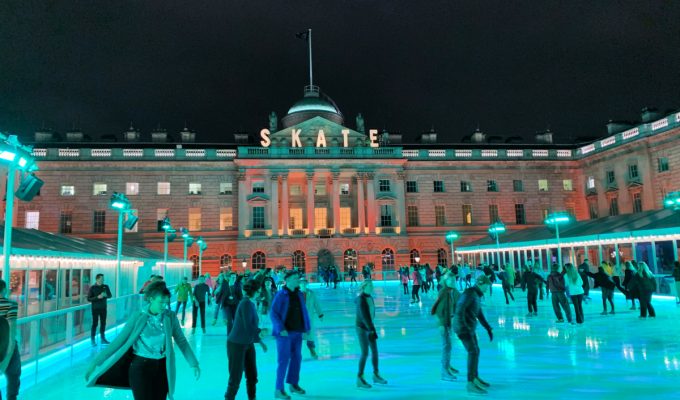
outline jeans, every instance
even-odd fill
[[[129,371],[129,381],[133,394],[134,400],[166,400],[168,393],[168,384],[166,368],[166,358],[158,360],[135,356],[131,363]]]
[[[235,315],[236,313],[236,305],[226,305],[222,310],[223,314],[223,318],[225,319],[227,326],[227,334],[229,334],[233,328]]]
[[[442,342],[442,371],[447,371],[450,365],[452,345],[451,335],[452,333],[452,328],[449,326],[444,326],[441,332]]]
[[[468,371],[467,377],[467,381],[470,382],[474,381],[474,379],[478,377],[478,368],[480,351],[476,334],[474,332],[470,332],[457,335],[463,344],[468,354],[467,367]]]
[[[572,322],[571,310],[569,306],[567,298],[565,292],[561,291],[562,292],[552,292],[552,303],[555,314],[558,320],[563,320],[562,314],[560,310],[560,306],[563,309],[569,322]]]
[[[584,322],[584,317],[583,308],[582,304],[584,295],[582,294],[578,294],[580,295],[576,295],[570,296],[574,305],[575,316],[576,322],[580,324]]]
[[[15,342],[14,350],[4,374],[6,378],[7,384],[6,391],[8,400],[16,400],[19,393],[21,370],[21,366],[20,353],[18,343]],[[2,394],[0,390],[0,400],[2,399]]]
[[[415,302],[420,302],[420,298],[418,293],[420,288],[420,285],[414,285],[416,284],[412,285],[412,300]]]
[[[197,317],[200,309],[200,313],[201,325],[202,329],[205,329],[205,312],[206,306],[205,302],[195,302],[193,307],[192,310],[192,315],[193,319],[192,324],[192,328],[196,328],[197,322]]]
[[[284,390],[284,380],[291,385],[298,385],[302,357],[301,353],[302,339],[302,332],[288,332],[288,336],[276,336],[277,352],[277,363],[276,390]]]
[[[404,283],[402,284],[403,286],[404,294],[407,295],[409,294],[408,289],[408,283]]]
[[[509,304],[508,298],[508,294],[510,297],[513,301],[515,300],[511,290],[511,287],[508,285],[503,285],[503,289],[505,297],[506,303],[507,304]]]
[[[179,312],[180,307],[182,308],[181,323],[184,324],[185,318],[185,314],[187,301],[178,301],[177,300],[175,313],[178,314]]]
[[[536,290],[528,290],[527,296],[527,300],[529,313],[536,313],[537,311],[537,303],[538,291]]]
[[[92,308],[92,319],[91,334],[91,338],[94,339],[96,332],[99,319],[100,335],[103,339],[105,337],[105,333],[107,314],[107,309],[105,308],[98,309]]]
[[[374,374],[379,374],[378,361],[379,357],[377,345],[377,339],[373,338],[374,339],[369,338],[370,332],[363,329],[357,327],[356,329],[359,342],[361,350],[361,354],[359,359],[358,372],[358,376],[363,376],[366,363],[368,356],[369,346],[371,353],[372,358],[371,358],[373,369]]]
[[[601,287],[602,299],[603,309],[605,313],[607,310],[607,302],[608,300],[611,306],[611,311],[614,312],[614,305],[613,301],[614,289],[612,288],[607,288]]]
[[[639,298],[640,308],[640,317],[647,317],[648,312],[650,317],[656,317],[654,308],[651,303],[652,296],[652,292],[640,294]]]
[[[225,400],[234,400],[237,393],[245,370],[246,377],[247,394],[249,399],[255,399],[256,395],[256,385],[258,381],[257,377],[256,356],[254,344],[240,344],[227,341],[227,350],[229,370],[228,386],[225,395]]]

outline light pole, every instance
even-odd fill
[[[498,267],[501,268],[500,244],[499,239],[500,234],[505,232],[506,228],[504,224],[499,220],[489,226],[488,231],[491,237],[496,240],[497,250],[497,257]]]
[[[452,261],[451,266],[455,265],[456,263],[455,255],[454,250],[454,241],[458,239],[459,238],[459,234],[457,232],[453,231],[448,231],[445,237],[446,240],[450,245]]]
[[[556,235],[557,246],[558,254],[557,261],[558,259],[558,265],[562,265],[561,246],[560,241],[559,230],[559,226],[562,224],[566,225],[571,222],[573,217],[568,213],[564,211],[550,213],[544,222],[550,229],[554,227]]]
[[[207,244],[204,239],[200,236],[199,236],[197,240],[197,242],[199,249],[199,274],[197,275],[201,276],[202,274],[202,256],[203,252],[207,249]]]
[[[181,235],[183,239],[183,260],[186,264],[187,258],[187,249],[193,245],[193,237],[190,236],[189,231],[188,229],[184,228],[180,228]]]
[[[20,143],[15,135],[6,136],[0,132],[0,165],[7,165],[7,173],[6,196],[4,229],[3,244],[3,274],[2,278],[9,284],[10,280],[10,264],[13,217],[14,195],[25,201],[30,201],[39,190],[43,183],[40,179],[36,178],[32,173],[39,170],[32,155],[32,146],[25,146]],[[17,192],[14,191],[15,181],[15,175],[18,170],[26,173]]]
[[[122,193],[114,192],[110,201],[110,207],[119,212],[118,221],[117,244],[116,271],[115,276],[115,296],[120,297],[120,290],[122,270],[121,266],[123,233],[124,221],[124,216],[131,211],[131,204],[128,198]]]

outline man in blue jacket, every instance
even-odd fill
[[[306,394],[305,390],[299,386],[299,376],[301,367],[303,335],[308,333],[310,329],[310,323],[303,296],[299,289],[299,273],[295,271],[289,271],[284,275],[285,286],[277,292],[272,302],[270,313],[272,324],[272,334],[276,337],[277,349],[277,372],[275,398],[280,399],[292,399],[284,390],[284,377],[289,386],[290,392],[298,394]]]

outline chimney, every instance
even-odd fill
[[[361,113],[359,113],[356,118],[356,131],[361,133],[364,134],[365,134],[365,126],[364,119]]]
[[[131,124],[127,131],[123,133],[123,138],[124,142],[138,142],[140,139],[140,132],[135,129],[132,124]]]
[[[191,131],[185,126],[183,130],[180,133],[181,142],[184,143],[193,143],[195,142],[196,134],[195,132]]]
[[[433,129],[435,128],[431,128],[428,132],[425,132],[421,134],[416,138],[416,142],[423,144],[435,144],[437,141],[437,132]]]
[[[234,139],[235,143],[240,144],[248,144],[249,142],[249,134],[245,132],[237,132],[235,133],[234,134]]]
[[[66,132],[66,141],[69,142],[82,142],[84,138],[83,132],[79,130],[72,130],[74,131],[70,131]]]
[[[166,130],[160,127],[160,123],[159,125],[156,129],[151,132],[151,136],[152,142],[157,143],[164,143],[168,142],[168,135]]]
[[[633,126],[630,122],[624,121],[615,121],[611,120],[606,124],[607,128],[608,135],[614,135],[614,134],[622,132],[633,127]]]
[[[663,114],[656,108],[650,107],[646,107],[641,110],[641,119],[643,123],[649,123],[654,121],[663,117]]]
[[[271,133],[277,132],[278,130],[278,119],[277,114],[273,111],[272,111],[269,116],[269,129]]]
[[[541,133],[537,133],[535,136],[535,141],[540,144],[553,144],[553,133],[549,130],[551,129],[547,129],[546,131]]]
[[[470,140],[471,143],[482,143],[486,142],[486,135],[479,129],[481,128],[477,128],[473,134],[471,135]]]

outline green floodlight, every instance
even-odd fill
[[[561,225],[566,224],[572,222],[573,218],[569,213],[565,212],[556,212],[548,215],[544,222],[547,225]]]
[[[26,166],[28,162],[26,158],[22,157],[19,160],[18,164],[20,168],[24,168]]]
[[[488,229],[488,232],[493,235],[503,233],[507,230],[505,226],[502,222],[498,221],[490,225]]]
[[[180,230],[182,238],[186,239],[189,238],[189,232],[187,228],[182,227]]]
[[[680,209],[680,191],[675,191],[677,192],[672,192],[667,195],[664,200],[664,204],[665,208],[669,208],[677,210]]]
[[[459,234],[457,232],[451,231],[446,234],[445,238],[448,243],[451,243],[459,238]]]
[[[16,153],[9,151],[5,150],[1,152],[0,153],[0,159],[5,160],[11,162],[16,158]]]
[[[161,228],[166,231],[172,228],[171,223],[169,217],[165,217],[162,222]]]
[[[131,205],[129,200],[127,198],[123,193],[114,192],[111,198],[110,207],[122,212],[129,210]]]

